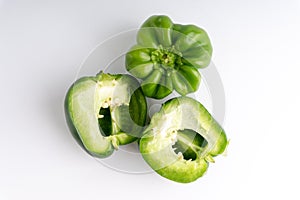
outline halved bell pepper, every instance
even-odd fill
[[[143,80],[142,87],[144,94],[149,97],[160,99],[165,97],[175,90],[181,95],[185,95],[189,93],[194,92],[198,89],[201,80],[201,76],[197,68],[204,68],[210,63],[212,52],[212,47],[207,33],[202,29],[194,25],[188,25],[174,24],[169,17],[161,15],[154,15],[147,19],[140,28],[137,35],[137,44],[130,49],[126,55],[126,68],[134,76]]]
[[[203,175],[207,170],[209,162],[214,162],[213,157],[223,153],[228,143],[226,135],[222,128],[213,118],[201,103],[189,97],[178,97],[170,100],[163,104],[160,111],[153,115],[150,124],[144,132],[145,133],[140,140],[140,152],[147,163],[159,174],[164,177],[177,182],[186,183],[194,181]]]
[[[141,136],[147,119],[147,106],[145,97],[137,80],[133,77],[129,75],[123,75],[119,74],[115,75],[100,72],[96,77],[85,77],[78,80],[73,84],[66,95],[65,104],[65,114],[70,129],[73,135],[80,145],[90,154],[97,157],[106,157],[112,154],[114,149],[118,149],[119,145],[124,145],[132,142]]]

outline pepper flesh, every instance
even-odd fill
[[[209,162],[214,162],[213,157],[223,153],[228,143],[226,135],[222,128],[213,118],[200,102],[188,97],[179,97],[170,100],[163,104],[161,110],[152,117],[150,124],[144,132],[145,133],[140,141],[140,150],[146,162],[159,174],[164,177],[177,182],[186,183],[194,181],[203,175],[207,170]]]
[[[134,76],[143,80],[142,85],[142,89],[146,96],[158,99],[164,98],[174,90],[175,90],[181,95],[185,95],[189,93],[194,92],[198,89],[201,80],[201,76],[197,68],[205,68],[210,62],[212,51],[212,47],[207,33],[202,29],[194,25],[188,25],[174,24],[169,17],[161,15],[154,15],[147,19],[143,24],[137,34],[137,44],[130,49],[126,55],[126,69]]]
[[[78,80],[71,86],[66,96],[65,103],[65,115],[71,132],[79,144],[91,155],[102,158],[111,155],[116,148],[117,150],[119,145],[124,145],[132,142],[140,137],[147,119],[147,106],[146,101],[139,84],[135,78],[129,75],[112,75],[101,72],[95,77],[85,77]]]

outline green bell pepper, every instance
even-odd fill
[[[163,104],[161,110],[152,117],[150,124],[146,129],[140,141],[140,152],[147,163],[159,174],[164,177],[177,182],[186,183],[194,181],[203,175],[207,170],[209,162],[214,162],[213,157],[223,153],[228,143],[226,135],[222,128],[213,118],[201,103],[189,97],[179,97],[170,100]]]
[[[129,75],[123,75],[119,74],[115,75],[107,74],[100,72],[96,77],[85,77],[78,80],[70,87],[65,99],[65,113],[68,125],[73,135],[80,145],[91,155],[102,158],[111,155],[115,149],[118,149],[119,145],[124,145],[134,141],[141,136],[147,119],[147,106],[145,97],[137,80],[133,77]]]
[[[186,25],[174,24],[168,16],[159,16],[154,15],[147,19],[143,24],[137,34],[137,44],[130,49],[126,55],[126,69],[134,76],[143,80],[142,87],[144,94],[149,97],[160,99],[165,97],[175,90],[181,95],[185,95],[189,93],[194,92],[198,89],[201,80],[201,76],[197,68],[204,68],[210,63],[212,52],[212,47],[207,33],[202,29],[194,25]]]

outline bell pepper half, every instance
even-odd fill
[[[119,74],[115,75],[100,72],[96,77],[85,77],[78,80],[70,87],[65,99],[65,113],[68,125],[73,135],[79,144],[91,155],[102,158],[111,155],[115,149],[118,149],[119,145],[124,145],[132,142],[140,138],[147,120],[147,103],[139,84],[135,78],[129,75],[123,75]]]
[[[228,142],[225,132],[222,128],[210,114],[201,103],[189,97],[178,97],[167,101],[162,106],[159,112],[155,113],[152,118],[150,124],[146,129],[140,141],[140,152],[147,163],[159,174],[164,177],[177,182],[186,183],[194,181],[203,175],[207,170],[209,163],[214,161],[213,157],[223,153],[227,146]]]

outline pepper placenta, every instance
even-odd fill
[[[115,75],[107,74],[100,72],[96,77],[85,77],[78,80],[72,85],[67,94],[65,101],[65,112],[67,121],[70,129],[73,135],[80,145],[90,154],[97,157],[106,157],[113,153],[114,149],[118,149],[119,145],[124,145],[132,142],[141,136],[147,119],[147,106],[145,98],[138,82],[135,78],[129,75],[123,75],[119,74]]]
[[[214,162],[213,157],[223,153],[228,143],[226,135],[222,128],[213,118],[201,103],[189,97],[179,97],[169,100],[163,104],[161,110],[154,114],[149,125],[140,141],[140,150],[146,162],[160,175],[174,181],[179,182],[186,183],[194,181],[205,173],[208,167],[209,162]]]
[[[185,95],[189,93],[194,92],[198,89],[201,80],[201,76],[197,68],[204,68],[210,63],[212,52],[212,47],[207,33],[202,29],[194,25],[188,25],[174,24],[169,17],[160,15],[154,15],[147,19],[140,28],[137,34],[137,44],[130,49],[126,55],[126,69],[134,76],[143,80],[141,84],[144,94],[149,97],[160,99],[165,97],[175,90],[181,95]]]

